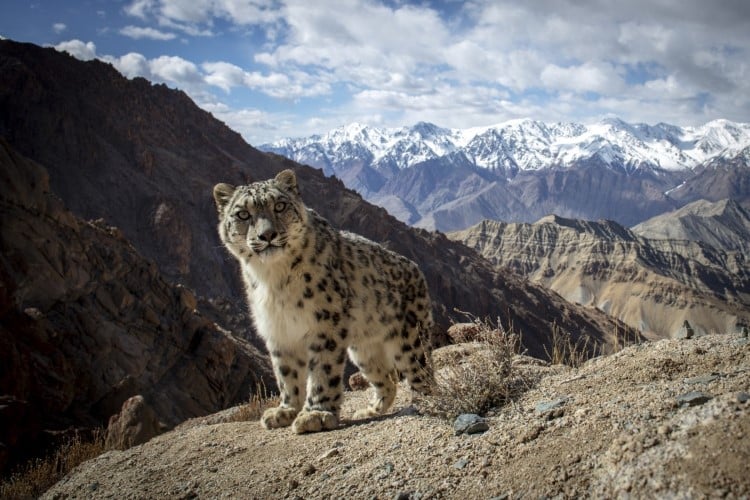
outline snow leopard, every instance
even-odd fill
[[[280,406],[265,410],[260,423],[267,429],[291,426],[294,433],[318,432],[339,427],[339,412],[343,395],[343,380],[347,354],[374,389],[368,406],[355,412],[354,419],[365,418],[385,413],[393,404],[399,380],[405,379],[413,391],[428,395],[434,381],[430,361],[430,333],[433,326],[432,307],[425,277],[413,261],[359,235],[335,229],[328,221],[303,203],[295,171],[285,169],[272,179],[237,186],[221,183],[214,186],[213,193],[220,221],[218,228],[220,238],[227,250],[238,260],[250,310],[257,334],[263,339],[269,352],[280,395]]]

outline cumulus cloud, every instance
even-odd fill
[[[64,51],[77,58],[85,61],[95,59],[96,57],[96,45],[92,42],[84,42],[75,38],[74,40],[66,41],[55,45],[55,49],[59,51]]]
[[[171,83],[189,86],[203,82],[203,77],[197,66],[193,63],[178,56],[161,56],[149,61],[149,69],[152,75],[163,81]]]
[[[155,40],[171,40],[177,37],[174,33],[165,32],[149,27],[140,27],[129,25],[119,30],[122,35],[135,39],[141,39],[143,38]]]
[[[63,32],[67,29],[67,25],[64,23],[54,23],[52,26],[53,31],[58,34],[62,33]]]
[[[139,18],[145,20],[150,12],[154,9],[155,5],[154,0],[134,0],[123,8],[123,10],[127,15]]]
[[[137,53],[129,53],[117,58],[109,57],[104,59],[109,62],[125,76],[132,79],[133,78],[139,76],[146,78],[154,78],[150,71],[149,63],[144,55]]]
[[[554,90],[569,90],[582,93],[589,92],[604,94],[618,93],[624,91],[624,83],[621,76],[612,65],[604,63],[584,63],[584,64],[566,67],[562,67],[555,64],[549,64],[541,71],[540,80],[547,88]]]
[[[132,0],[123,10],[128,15],[142,19],[155,18],[163,26],[177,27],[196,36],[204,36],[212,32],[210,28],[214,23],[215,18],[222,19],[237,25],[256,25],[278,21],[280,14],[278,2],[271,0],[159,0]]]
[[[125,75],[141,75],[185,88],[192,94],[247,89],[284,101],[312,100],[305,107],[319,110],[314,120],[266,114],[256,122],[257,114],[221,111],[227,122],[246,131],[257,125],[259,134],[286,133],[286,126],[304,128],[354,121],[382,120],[382,125],[397,125],[425,119],[447,126],[487,124],[520,117],[540,119],[589,121],[614,114],[630,121],[670,121],[680,124],[697,124],[720,116],[746,122],[750,107],[750,3],[736,0],[713,3],[702,0],[639,0],[603,5],[601,0],[473,0],[469,2],[386,2],[382,0],[317,1],[301,0],[128,0],[122,11],[148,28],[123,27],[124,36],[164,39],[187,36],[212,37],[222,33],[252,33],[262,40],[247,38],[246,56],[253,59],[248,65],[220,60],[190,60],[166,56],[150,60],[137,54],[128,54],[112,61]],[[69,49],[91,59],[96,48],[71,40]],[[273,130],[262,120],[278,120]]]

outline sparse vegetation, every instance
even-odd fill
[[[574,341],[570,333],[563,331],[560,327],[554,324],[552,330],[550,351],[545,346],[545,352],[547,356],[552,364],[562,364],[574,367],[579,367],[588,360],[601,354],[601,346],[593,341],[587,336],[582,336]]]
[[[435,384],[431,395],[423,398],[420,405],[425,412],[450,418],[463,413],[484,414],[489,410],[508,401],[522,385],[521,376],[513,370],[513,356],[518,353],[520,344],[518,334],[503,328],[499,320],[495,325],[489,320],[472,319],[471,324],[455,335],[454,342],[465,343],[479,347],[465,356],[459,354],[455,359],[433,368],[435,372]]]
[[[274,394],[269,394],[265,385],[262,381],[256,384],[256,389],[250,400],[246,403],[240,406],[237,412],[233,414],[230,420],[236,422],[259,420],[265,410],[269,408],[277,406],[279,402],[278,396]]]
[[[78,433],[46,458],[32,460],[0,483],[0,498],[7,499],[14,499],[37,498],[48,489],[81,463],[96,457],[106,451],[104,431],[97,429],[90,439],[85,439]]]

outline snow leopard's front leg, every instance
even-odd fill
[[[338,426],[338,416],[343,394],[343,375],[346,357],[346,347],[343,343],[341,338],[332,333],[320,332],[311,341],[308,347],[308,371],[306,391],[307,396],[302,410],[293,422],[292,429],[297,433],[315,432],[334,429]]]
[[[272,345],[268,345],[271,356],[272,363],[280,394],[281,401],[278,407],[268,409],[262,414],[261,424],[268,429],[290,426],[301,409],[305,394],[305,385],[307,365],[305,354],[301,355],[290,350],[276,348]]]

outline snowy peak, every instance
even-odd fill
[[[298,161],[322,168],[332,174],[353,166],[367,166],[388,176],[396,171],[461,150],[478,167],[501,171],[510,177],[523,170],[538,170],[553,167],[568,167],[582,161],[593,160],[613,168],[622,168],[628,171],[641,168],[668,170],[686,170],[716,158],[731,158],[750,148],[750,124],[716,120],[699,127],[680,127],[662,123],[652,126],[644,124],[631,124],[616,118],[609,118],[587,125],[575,123],[547,123],[526,119],[508,121],[493,126],[464,129],[447,129],[423,121],[410,127],[380,128],[354,123],[332,130],[324,135],[297,139],[286,139],[262,146],[263,150],[276,152]]]

